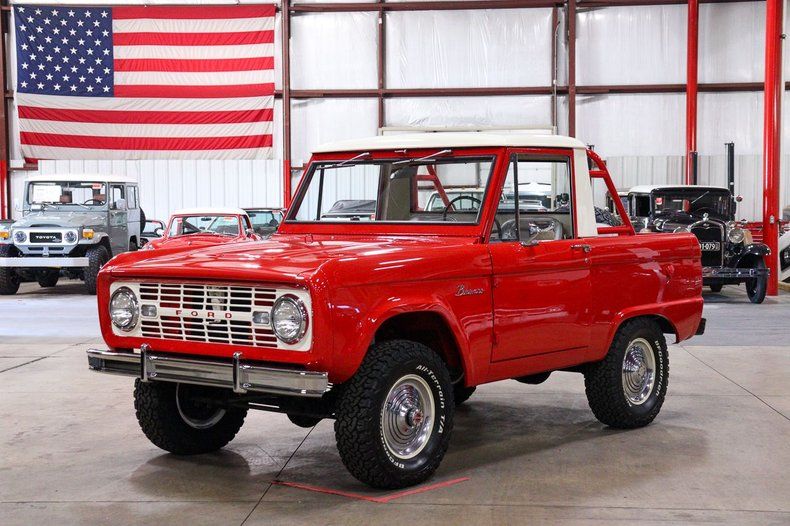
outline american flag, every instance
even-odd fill
[[[94,7],[19,5],[14,10],[17,57],[17,101],[22,152],[27,159],[241,159],[271,158],[274,87],[274,5]]]

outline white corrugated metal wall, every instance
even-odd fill
[[[509,9],[505,10],[413,11],[387,13],[387,87],[404,88],[543,86],[550,84],[551,9]],[[612,7],[587,10],[578,14],[577,81],[580,85],[627,83],[681,83],[685,82],[686,5]],[[603,94],[577,97],[577,137],[592,145],[608,161],[619,187],[635,182],[680,181],[685,119],[683,94]],[[292,29],[292,88],[376,88],[375,13],[324,13],[294,14]],[[724,179],[723,143],[736,142],[738,191],[745,197],[740,214],[751,220],[761,217],[762,92],[700,93],[699,102],[700,182]],[[265,169],[244,168],[239,164],[150,162],[135,164],[134,172],[142,177],[143,190],[160,216],[182,203],[235,204],[253,186],[267,187],[265,203],[255,189],[256,204],[279,204],[280,163],[267,164]],[[700,82],[759,82],[763,81],[765,5],[761,2],[732,2],[700,5]],[[391,98],[385,100],[386,126],[478,126],[549,127],[551,115],[549,96],[503,96],[499,97]],[[293,163],[297,165],[308,158],[310,150],[321,142],[376,134],[376,99],[325,99],[292,100]],[[112,0],[103,3],[232,3],[236,0]],[[281,101],[275,108],[275,152],[281,158]],[[560,63],[559,85],[565,84],[564,60],[566,48],[562,29],[558,37]],[[567,101],[560,96],[558,111],[559,134],[566,131]],[[783,150],[790,153],[790,111],[784,111]],[[790,204],[787,170],[783,170],[782,206]],[[275,68],[279,71],[279,27],[277,23]],[[13,198],[19,198],[20,175],[16,174]],[[785,52],[785,68],[790,67],[790,53]],[[10,66],[14,66],[13,49],[10,45]],[[29,0],[25,3],[45,3],[50,0]],[[202,188],[189,189],[192,181]],[[230,188],[238,179],[240,188]],[[70,166],[56,165],[59,171]]]

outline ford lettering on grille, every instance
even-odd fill
[[[151,317],[141,316],[141,332],[144,337],[254,346],[275,347],[277,342],[270,325],[252,323],[253,311],[271,311],[276,294],[275,289],[242,286],[163,283],[144,283],[139,285],[141,305],[152,305],[157,308],[156,315]]]

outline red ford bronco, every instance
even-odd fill
[[[509,378],[536,385],[558,370],[582,373],[591,411],[603,424],[622,429],[648,425],[660,411],[668,385],[667,333],[680,342],[704,331],[700,246],[693,234],[636,235],[619,199],[615,201],[620,225],[597,223],[591,183],[602,183],[611,195],[617,195],[602,160],[577,139],[558,136],[481,133],[434,133],[369,138],[326,146],[314,153],[283,224],[269,240],[202,248],[171,254],[145,251],[115,256],[100,273],[98,302],[103,336],[110,349],[87,351],[90,369],[136,377],[133,397],[142,432],[157,446],[180,456],[222,449],[237,434],[249,409],[285,412],[296,426],[312,426],[325,417],[333,419],[340,459],[357,479],[377,488],[397,488],[425,481],[438,467],[450,442],[455,407],[469,398],[477,385]],[[372,202],[353,214],[328,214],[333,205],[342,200]],[[481,196],[453,195],[453,188],[482,188]],[[437,194],[444,205],[425,207],[429,199]],[[536,198],[531,188],[546,189]]]

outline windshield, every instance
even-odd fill
[[[177,216],[172,219],[168,232],[168,237],[174,237],[204,233],[209,234],[231,235],[234,236],[239,235],[240,231],[239,220],[237,216],[213,215],[185,215],[183,216]]]
[[[312,164],[307,174],[303,188],[287,220],[299,222],[335,222],[352,221],[375,222],[431,222],[473,224],[478,222],[481,205],[493,165],[493,157],[460,157],[443,159],[439,156],[449,154],[448,149],[421,158],[366,161],[321,162]],[[470,187],[481,189],[472,192],[461,189]]]
[[[267,234],[275,231],[282,220],[282,214],[280,211],[262,210],[247,210],[247,213],[251,221],[253,230],[259,234]]]
[[[682,212],[694,215],[700,215],[707,213],[724,218],[730,218],[731,201],[729,193],[713,190],[704,190],[697,192],[668,192],[655,195],[653,201],[655,215],[664,215]]]
[[[30,206],[53,206],[57,207],[94,208],[105,206],[107,199],[106,184],[101,182],[69,181],[36,181],[28,184],[27,201]]]

